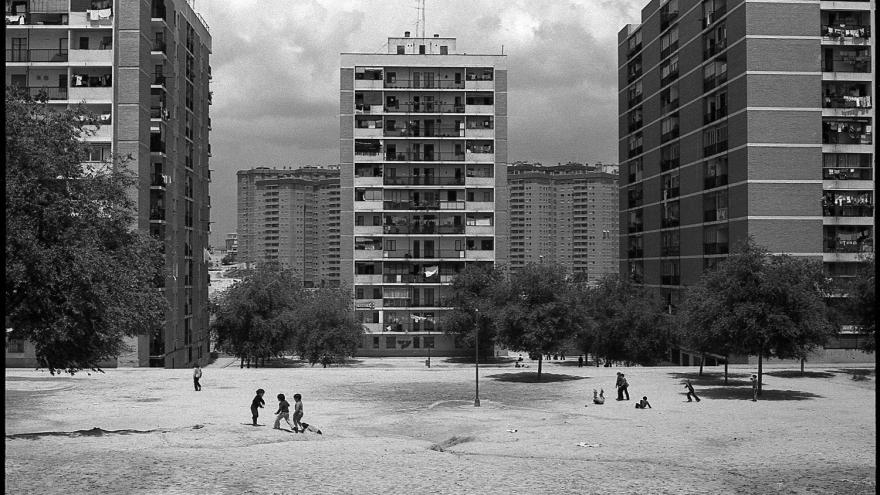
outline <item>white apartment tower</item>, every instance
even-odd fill
[[[359,355],[425,355],[430,348],[440,356],[466,353],[438,324],[449,310],[450,286],[454,275],[470,263],[506,264],[508,256],[507,129],[507,67],[504,55],[480,55],[457,53],[455,38],[415,38],[406,33],[402,38],[389,38],[387,54],[345,53],[341,54],[340,107],[340,196],[341,218],[340,261],[342,283],[354,290],[356,308],[367,331]]]

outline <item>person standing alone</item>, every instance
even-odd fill
[[[201,391],[201,386],[199,382],[202,375],[202,371],[199,365],[195,364],[194,366],[193,377],[195,391]]]

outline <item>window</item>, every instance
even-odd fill
[[[637,132],[639,133],[634,134],[629,137],[629,156],[632,157],[642,152],[643,148],[643,136],[641,132]]]
[[[434,337],[432,336],[424,336],[423,338],[424,348],[434,348]]]
[[[707,124],[719,119],[727,115],[727,94],[726,89],[715,93],[704,98],[704,124]]]
[[[678,0],[669,0],[660,8],[660,26],[661,30],[666,29],[677,17],[679,13]]]
[[[661,171],[665,171],[676,168],[680,165],[680,147],[679,142],[675,142],[661,149],[661,159],[660,163],[661,167]]]
[[[385,243],[385,250],[388,251],[396,251],[396,240],[386,240]]]
[[[679,55],[674,55],[661,65],[660,71],[661,81],[661,86],[663,86],[674,80],[678,77],[678,67]]]
[[[630,111],[628,117],[628,128],[629,132],[633,132],[641,127],[643,123],[643,116],[642,107],[638,107]]]
[[[641,102],[643,95],[643,85],[641,80],[638,81],[630,87],[629,86],[628,92],[629,106],[631,107]]]
[[[662,195],[664,200],[675,198],[679,196],[679,173],[677,170],[662,176]]]
[[[12,353],[17,354],[24,353],[24,339],[10,339],[7,344],[6,351],[8,353]]]
[[[425,45],[419,45],[419,54],[424,54],[426,53],[426,49]]]
[[[395,336],[386,336],[386,346],[385,344],[386,349],[394,349],[397,347],[396,338]]]
[[[727,34],[725,22],[721,22],[709,32],[704,35],[704,60],[709,58],[722,51],[726,48],[727,42]]]
[[[672,201],[663,204],[661,223],[661,228],[670,228],[679,226],[680,210],[680,206],[679,201]]]
[[[679,119],[677,111],[676,113],[661,120],[661,141],[664,142],[679,136]]]
[[[405,54],[405,46],[403,45],[397,45],[396,50],[398,51],[395,53],[400,54]]]
[[[663,231],[661,235],[661,256],[680,256],[680,231],[676,228],[675,230]]]
[[[640,30],[637,30],[628,40],[628,50],[627,55],[629,56],[637,51],[642,48],[642,34]]]
[[[374,349],[379,349],[380,347],[380,337],[373,337],[373,341],[372,346]]]
[[[440,54],[443,55],[447,55],[448,53],[448,46],[444,45],[441,45],[440,48]],[[414,347],[418,347],[417,342],[414,342]]]
[[[677,49],[679,36],[678,35],[678,27],[676,26],[668,31],[668,32],[661,37],[661,59],[667,56]]]
[[[678,285],[680,282],[680,266],[678,260],[663,260],[661,263],[661,285]]]
[[[704,91],[708,91],[726,81],[727,69],[726,54],[718,57],[704,66]]]
[[[704,210],[703,221],[706,222],[723,221],[728,219],[728,193],[725,189],[714,192],[705,194],[703,198],[703,212]]]
[[[641,53],[631,60],[627,65],[628,83],[630,83],[642,75],[642,62]]]
[[[667,113],[677,108],[679,104],[679,93],[678,82],[675,82],[662,90],[660,95],[661,109],[661,113]]]
[[[727,124],[726,123],[703,130],[703,136],[704,156],[707,156],[718,153],[727,149]]]
[[[728,168],[726,155],[708,160],[703,164],[704,184],[704,189],[710,189],[722,186],[727,184],[727,174]]]

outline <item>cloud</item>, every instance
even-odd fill
[[[339,61],[341,52],[385,53],[387,37],[417,31],[417,0],[227,0],[221,1],[202,0],[196,5],[210,26],[213,39],[212,68],[212,156],[213,180],[211,187],[214,243],[236,229],[236,171],[256,166],[284,166],[310,164],[334,164],[338,162]],[[459,51],[470,53],[502,53],[508,54],[509,82],[509,132],[510,160],[532,159],[550,163],[569,161],[615,161],[617,154],[617,32],[627,23],[637,23],[645,0],[566,0],[429,0],[426,4],[426,35],[456,36]]]

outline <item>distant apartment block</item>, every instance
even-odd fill
[[[339,169],[335,166],[326,168],[316,167],[305,167],[294,169],[282,169],[263,167],[238,172],[238,190],[237,261],[252,264],[263,262],[275,262],[299,275],[307,287],[338,286],[340,282],[339,248],[340,224]]]
[[[824,1],[654,0],[642,10],[642,24],[626,26],[619,34],[619,124],[621,271],[662,292],[673,307],[680,303],[680,288],[696,283],[702,271],[727,256],[732,246],[750,235],[772,252],[821,259],[831,277],[851,277],[861,256],[874,250],[875,155],[873,146],[875,69],[875,1]]]
[[[618,179],[615,165],[590,165],[571,163],[563,165],[543,166],[539,164],[516,163],[508,167],[508,185],[510,192],[510,268],[515,271],[530,263],[560,264],[569,274],[579,274],[583,280],[594,283],[605,275],[618,274]]]
[[[507,68],[505,56],[458,53],[455,38],[416,38],[406,35],[388,39],[388,54],[348,53],[341,54],[340,138],[342,233],[340,245],[342,282],[354,290],[356,308],[367,333],[358,354],[365,355],[421,355],[431,351],[447,355],[466,352],[437,325],[450,309],[450,285],[453,277],[468,264],[507,264],[508,228],[506,168],[507,156]]]
[[[50,106],[60,109],[82,104],[95,116],[94,134],[85,137],[90,162],[105,162],[115,156],[130,157],[128,164],[139,178],[136,194],[138,228],[163,241],[167,276],[158,290],[163,290],[169,304],[164,327],[130,341],[132,351],[117,358],[118,366],[190,367],[195,363],[205,363],[209,356],[207,297],[208,276],[205,255],[210,227],[209,110],[212,98],[209,88],[212,37],[205,22],[185,0],[5,0],[5,82],[34,96],[45,95]],[[34,350],[25,343],[16,343],[11,353],[7,346],[6,364],[32,366]]]
[[[227,233],[225,240],[225,251],[227,255],[237,256],[238,252],[238,233]]]

